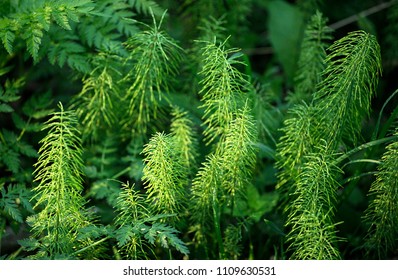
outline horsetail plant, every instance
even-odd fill
[[[130,52],[126,61],[126,65],[131,65],[131,70],[122,80],[126,82],[131,81],[126,92],[125,99],[129,104],[128,109],[128,118],[125,125],[131,126],[133,131],[138,135],[145,135],[153,121],[157,119],[162,114],[161,105],[161,101],[167,101],[167,95],[173,79],[178,72],[178,67],[179,63],[182,59],[183,50],[177,44],[167,33],[161,30],[162,23],[165,13],[158,24],[153,15],[153,27],[147,26],[148,30],[140,32],[129,38],[125,44],[126,49]]]
[[[235,66],[243,63],[237,59],[239,55],[236,55],[237,49],[231,49],[225,50],[226,40],[221,44],[217,45],[217,42],[208,42],[203,49],[202,58],[203,56],[203,67],[199,74],[204,76],[200,82],[201,88],[200,93],[203,104],[204,112],[203,118],[205,127],[204,134],[206,143],[210,144],[223,135],[238,109],[242,107],[244,100],[243,95],[249,88],[248,82]]]
[[[374,94],[380,71],[380,52],[378,44],[374,37],[362,31],[352,33],[337,41],[328,49],[332,52],[326,58],[327,67],[323,73],[325,77],[320,83],[310,106],[302,106],[299,110],[293,109],[296,115],[285,121],[284,135],[279,143],[278,150],[278,161],[277,165],[283,168],[280,177],[280,185],[290,181],[282,191],[286,191],[284,197],[288,197],[293,200],[285,205],[288,215],[286,226],[291,227],[287,240],[293,250],[292,258],[321,259],[332,259],[337,258],[335,223],[333,219],[336,205],[335,193],[338,188],[336,177],[339,172],[333,172],[333,159],[326,160],[332,155],[339,152],[338,145],[356,143],[362,119],[369,113],[370,99]],[[317,230],[326,239],[319,243],[320,237],[312,234],[310,230],[316,226],[323,228]],[[323,142],[324,148],[316,148]],[[326,204],[329,209],[322,211]],[[309,180],[308,173],[314,177]],[[309,193],[311,186],[315,188]],[[320,243],[322,247],[314,246]],[[316,161],[321,164],[315,166]]]
[[[28,219],[34,237],[40,239],[35,243],[40,251],[36,254],[37,258],[68,258],[78,248],[84,247],[91,240],[78,240],[78,234],[79,230],[90,225],[92,220],[88,211],[84,208],[86,203],[81,195],[83,182],[82,177],[82,151],[80,133],[77,129],[77,120],[74,111],[64,111],[62,103],[59,103],[60,111],[53,114],[49,121],[45,125],[44,129],[48,130],[47,136],[41,140],[42,145],[39,151],[39,156],[35,172],[35,181],[40,183],[33,189],[37,202],[34,207],[40,211]],[[31,239],[27,244],[34,244]]]
[[[398,207],[397,203],[398,197],[398,180],[396,172],[398,167],[398,143],[396,140],[386,147],[386,151],[383,156],[376,175],[376,179],[373,183],[368,194],[373,198],[364,215],[365,220],[369,226],[365,246],[368,256],[384,259],[396,249],[398,229]],[[398,136],[397,131],[394,135]]]
[[[331,34],[332,30],[326,26],[326,20],[319,11],[310,18],[305,31],[298,62],[298,69],[294,80],[295,82],[294,93],[288,96],[289,102],[294,104],[303,101],[310,102],[316,89],[316,87],[322,78],[321,72],[322,73],[326,66],[325,57],[326,59],[326,48],[328,47],[328,43],[332,38]]]
[[[392,75],[396,69],[396,38],[397,0],[368,8],[370,1],[357,0],[326,11],[330,19],[340,18],[340,11],[363,7],[362,17],[378,11],[380,17],[359,18],[357,25],[367,31],[355,31],[356,24],[343,25],[354,17],[326,26],[327,20],[321,12],[332,4],[321,0],[302,1],[270,0],[216,1],[92,0],[7,0],[0,3],[0,259],[318,259],[397,258],[397,144],[398,134],[394,122],[398,113],[396,103],[397,91],[387,97],[383,90],[395,87]],[[378,85],[383,66],[387,73]],[[286,36],[294,41],[286,45]],[[388,131],[395,131],[394,135],[386,137]]]
[[[146,186],[148,194],[148,199],[151,200],[151,207],[154,213],[164,213],[176,215],[182,211],[185,205],[186,191],[184,184],[186,180],[184,174],[184,168],[183,163],[179,160],[178,147],[176,147],[171,134],[156,133],[145,146],[142,153],[145,155],[144,163],[143,176],[142,178]]]

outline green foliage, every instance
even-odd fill
[[[10,6],[11,13],[6,17],[2,18],[0,22],[1,30],[0,36],[6,50],[11,54],[14,52],[13,44],[16,38],[20,38],[25,41],[27,50],[36,62],[39,60],[39,49],[41,45],[44,33],[49,31],[51,26],[55,23],[62,28],[66,30],[71,30],[70,21],[78,22],[80,16],[87,14],[93,9],[89,0],[77,1],[22,1],[19,5],[15,4]]]
[[[257,130],[247,104],[243,109],[239,110],[237,114],[236,114],[226,130],[225,137],[220,143],[216,152],[221,154],[222,160],[221,164],[222,176],[221,188],[233,199],[236,197],[245,197],[246,188],[250,183],[251,176],[256,162],[256,149],[254,145],[257,139]]]
[[[218,46],[215,42],[209,42],[203,49],[203,68],[199,74],[203,74],[203,79],[199,82],[202,87],[200,92],[204,110],[204,124],[206,128],[204,132],[206,144],[210,144],[217,138],[223,136],[229,124],[232,120],[237,109],[241,107],[244,99],[243,94],[249,89],[249,85],[247,81],[241,73],[233,66],[243,63],[236,59],[240,56],[235,54],[239,50],[235,49],[225,50],[224,46],[226,41]]]
[[[148,30],[136,34],[127,40],[126,47],[129,52],[127,63],[132,64],[132,69],[124,79],[130,81],[126,94],[126,99],[129,104],[128,111],[129,119],[127,125],[132,127],[132,131],[141,134],[145,134],[151,122],[158,118],[160,103],[163,100],[168,99],[166,95],[169,91],[170,83],[178,71],[178,64],[182,58],[182,50],[173,39],[168,36],[165,32],[160,30],[164,15],[158,24],[153,17],[153,27],[147,26]]]
[[[117,200],[116,208],[119,213],[115,220],[116,227],[115,234],[118,245],[129,260],[131,258],[135,259],[148,258],[151,250],[150,245],[154,245],[158,241],[162,247],[167,249],[173,247],[180,252],[184,254],[189,254],[188,248],[177,236],[178,231],[171,227],[160,222],[160,219],[168,217],[168,215],[151,215],[147,204],[152,202],[128,185],[123,185],[123,189]]]
[[[185,173],[183,176],[188,177],[196,168],[198,152],[197,151],[198,147],[197,134],[194,128],[194,124],[190,117],[189,118],[188,112],[184,111],[177,107],[173,107],[172,114],[173,118],[170,126],[171,134],[173,138],[174,145],[177,151],[177,156],[176,160],[181,162],[181,166]]]
[[[341,172],[333,163],[333,156],[329,155],[328,146],[318,147],[319,151],[306,155],[305,163],[295,185],[296,189],[293,195],[295,199],[289,206],[289,214],[286,226],[291,228],[287,237],[287,241],[290,245],[289,249],[293,250],[292,259],[311,259],[315,260],[326,259],[340,259],[340,254],[337,248],[336,224],[333,221],[333,216],[335,212],[336,196],[339,185],[335,178],[337,173]]]
[[[323,73],[325,77],[318,85],[318,90],[314,95],[312,105],[297,105],[291,111],[293,116],[285,121],[284,133],[278,145],[278,167],[283,169],[280,175],[280,185],[286,184],[282,191],[288,201],[285,206],[288,213],[286,225],[292,227],[287,241],[293,243],[289,246],[294,250],[291,258],[308,259],[329,259],[340,258],[335,244],[336,238],[335,226],[333,219],[336,202],[335,194],[339,186],[336,182],[336,173],[333,159],[328,158],[336,152],[343,139],[349,143],[355,143],[361,126],[361,121],[369,111],[371,98],[374,93],[380,71],[380,52],[378,44],[374,37],[361,31],[350,34],[334,43],[329,49],[331,52],[326,58],[327,67]],[[327,210],[320,213],[325,204]],[[319,144],[324,142],[323,147],[319,148]],[[319,243],[321,235],[324,239]],[[313,233],[309,229],[316,229]]]
[[[398,114],[395,77],[396,68],[396,5],[393,1],[372,7],[371,1],[327,1],[247,0],[201,1],[109,0],[88,1],[44,0],[8,0],[0,2],[0,259],[331,259],[396,258],[397,213],[396,180],[398,134],[386,137],[389,131],[396,131],[395,121]],[[355,14],[362,16],[353,21]]]
[[[81,143],[78,130],[76,128],[77,121],[73,111],[64,111],[61,103],[60,106],[60,112],[54,113],[51,119],[47,122],[45,127],[48,131],[47,136],[40,141],[42,145],[39,151],[39,156],[35,171],[35,181],[40,182],[34,189],[36,201],[35,208],[41,210],[37,214],[29,218],[29,223],[32,228],[33,236],[41,238],[40,250],[37,257],[42,258],[56,258],[60,256],[67,256],[75,251],[75,246],[79,246],[80,241],[76,238],[78,230],[90,224],[89,214],[84,208],[85,202],[81,196],[82,188],[82,178],[81,176],[83,164],[81,156],[82,152]]]
[[[148,197],[151,202],[151,206],[154,212],[161,213],[168,213],[176,215],[183,210],[182,208],[185,203],[184,200],[185,196],[183,172],[184,167],[178,156],[178,146],[176,146],[171,135],[167,135],[160,133],[156,133],[150,140],[148,144],[144,147],[143,152],[145,156],[145,164],[142,178],[147,186]]]
[[[381,159],[381,163],[378,168],[378,172],[375,180],[372,185],[369,193],[373,198],[365,213],[365,219],[369,226],[368,233],[365,246],[369,254],[374,254],[375,257],[385,259],[395,250],[397,242],[397,221],[397,214],[398,208],[396,203],[398,194],[397,191],[397,186],[398,182],[396,176],[396,172],[398,164],[398,142],[395,141],[386,147],[386,151]]]
[[[295,93],[290,96],[289,102],[293,103],[297,103],[302,100],[308,102],[312,99],[312,95],[316,90],[316,86],[321,80],[321,74],[325,67],[326,49],[328,46],[327,41],[331,39],[331,30],[326,25],[326,21],[318,11],[314,16],[312,16],[305,30],[303,41],[302,41],[300,54],[298,62],[298,69],[295,78]]]
[[[116,56],[112,56],[108,57],[105,55],[99,56],[95,64],[99,65],[87,76],[83,80],[83,87],[81,91],[77,96],[73,104],[72,108],[76,108],[77,114],[81,120],[84,135],[96,139],[100,132],[118,124],[116,120],[118,115],[116,110],[121,104],[120,99],[121,99],[120,87],[115,80],[119,80],[121,78],[121,74],[117,68],[117,62],[120,58]],[[113,63],[109,62],[112,60],[117,60]],[[120,103],[116,103],[118,100]]]
[[[0,191],[2,196],[0,200],[0,207],[5,214],[11,216],[11,218],[20,223],[24,222],[23,221],[23,216],[22,210],[24,209],[29,213],[33,213],[33,208],[30,201],[31,195],[31,191],[24,186],[19,184],[17,185],[12,185],[7,188],[7,191],[5,187],[3,182],[0,186],[1,187]]]
[[[314,103],[320,108],[325,128],[318,132],[323,133],[323,137],[331,142],[336,141],[336,145],[342,137],[345,141],[346,140],[355,142],[360,131],[363,118],[369,113],[371,99],[375,93],[381,71],[380,47],[375,37],[362,31],[357,31],[349,34],[345,37],[335,42],[329,49],[330,53],[326,59],[327,66],[324,72],[325,77],[314,96]]]

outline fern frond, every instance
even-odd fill
[[[323,124],[323,138],[338,143],[341,139],[355,143],[358,134],[361,128],[361,123],[364,117],[369,114],[371,97],[375,94],[378,79],[381,74],[381,67],[380,48],[375,37],[363,31],[350,32],[346,37],[345,37],[333,43],[329,49],[330,53],[326,59],[327,66],[323,74],[325,77],[314,97],[314,104],[320,109],[321,121]]]
[[[33,233],[36,237],[40,237],[43,243],[41,249],[48,258],[52,258],[58,255],[67,255],[72,253],[78,245],[76,241],[76,235],[78,230],[90,223],[88,215],[84,208],[85,200],[81,197],[82,185],[82,170],[83,164],[81,156],[82,152],[80,134],[76,127],[77,121],[73,111],[64,111],[61,103],[60,106],[60,112],[55,112],[46,125],[44,129],[48,130],[47,134],[40,142],[42,145],[39,151],[39,156],[38,161],[35,165],[35,179],[39,184],[34,189],[37,202],[35,208],[41,211],[30,219]]]
[[[131,36],[139,31],[135,21],[133,20],[134,14],[131,10],[131,8],[126,2],[126,0],[100,0],[95,2],[95,12],[90,16],[82,18],[80,24],[76,26],[76,30],[79,34],[82,41],[88,46],[102,52],[110,52],[117,53],[125,57],[126,53],[121,43],[126,39],[124,38]]]
[[[4,186],[4,183],[0,183],[0,191],[1,195],[0,202],[0,211],[5,213],[9,215],[16,221],[23,224],[23,219],[24,213],[21,211],[24,209],[30,213],[34,213],[33,208],[29,200],[32,196],[31,191],[21,184],[13,185],[7,187],[7,190]]]
[[[130,119],[128,125],[132,125],[132,130],[137,132],[140,135],[144,135],[147,131],[149,123],[158,117],[159,111],[159,104],[163,99],[167,99],[167,95],[172,80],[178,71],[178,65],[182,58],[182,50],[173,39],[163,31],[160,30],[164,14],[159,24],[154,20],[152,28],[148,26],[148,30],[136,34],[126,42],[126,48],[130,53],[126,63],[132,63],[131,70],[124,80],[133,82],[128,89],[125,97],[129,105],[128,113]]]
[[[175,145],[174,140],[170,134],[166,135],[162,133],[156,133],[145,146],[142,152],[145,156],[144,163],[143,176],[142,178],[147,187],[148,198],[151,202],[151,206],[155,213],[177,214],[180,213],[184,206],[185,202],[185,192],[183,168],[182,163],[177,159],[179,159]]]
[[[56,64],[60,67],[63,67],[66,63],[70,68],[82,73],[89,74],[92,70],[92,66],[89,60],[89,56],[87,54],[88,51],[86,47],[82,45],[79,38],[76,34],[59,32],[59,30],[50,30],[49,32],[47,58],[52,65]]]
[[[152,13],[156,16],[161,16],[164,12],[164,11],[155,1],[149,0],[128,0],[128,3],[139,13],[146,15],[148,15]]]
[[[238,50],[232,49],[225,50],[224,46],[226,41],[219,45],[210,42],[204,47],[202,55],[203,59],[203,67],[200,73],[203,77],[200,83],[202,87],[200,92],[201,100],[204,104],[200,107],[204,108],[204,116],[203,116],[205,128],[204,133],[206,144],[210,144],[217,138],[225,134],[226,129],[233,119],[235,111],[242,107],[244,92],[248,90],[249,84],[245,78],[234,66],[234,64],[243,64],[233,56]]]
[[[160,215],[150,216],[151,212],[147,204],[147,197],[145,197],[128,184],[124,184],[121,192],[117,200],[116,208],[119,214],[115,219],[116,229],[115,234],[118,245],[123,251],[127,258],[139,259],[148,257],[148,253],[152,250],[150,245],[154,246],[158,240],[161,246],[166,249],[173,247],[178,251],[184,254],[190,253],[184,243],[177,237],[178,231],[172,227],[164,224],[158,221],[170,218],[171,215]]]
[[[327,65],[325,63],[326,53],[325,49],[329,46],[327,42],[333,38],[330,34],[332,30],[326,26],[326,20],[319,11],[313,16],[312,16],[305,30],[298,63],[298,69],[296,73],[295,80],[294,94],[288,97],[290,103],[297,103],[302,100],[308,102],[312,99],[313,95],[316,91],[316,86],[321,80],[321,74]]]
[[[0,34],[3,44],[8,52],[12,54],[13,48],[12,44],[18,36],[26,42],[27,50],[36,63],[39,59],[39,49],[41,45],[44,34],[44,32],[48,32],[54,21],[61,27],[66,30],[71,30],[69,23],[69,21],[77,22],[80,16],[88,14],[92,10],[91,1],[89,0],[77,1],[25,1],[15,12],[0,20],[0,26],[7,27],[1,29]]]
[[[365,212],[364,220],[369,224],[368,233],[366,239],[365,247],[370,255],[375,253],[378,258],[384,259],[395,250],[398,243],[398,202],[398,180],[397,176],[398,162],[398,142],[396,141],[387,146],[380,165],[379,165],[375,180],[372,185],[369,192],[373,199]],[[397,131],[394,135],[398,135]]]

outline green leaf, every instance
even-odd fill
[[[20,166],[20,161],[19,154],[15,151],[9,148],[2,154],[2,157],[3,161],[10,171],[14,173],[15,174],[19,172]]]
[[[43,31],[39,28],[34,28],[31,30],[27,30],[26,39],[26,43],[28,51],[31,55],[32,56],[34,61],[37,62],[39,58],[38,54],[41,43],[41,42],[43,35]]]
[[[284,1],[278,0],[273,0],[268,3],[268,7],[269,19],[268,23],[269,37],[273,48],[279,61],[281,64],[288,79],[288,82],[292,83],[296,70],[300,47],[303,29],[303,16],[297,7]]]
[[[10,106],[7,104],[3,104],[5,103],[1,104],[0,105],[0,113],[9,113],[14,111],[14,109]]]
[[[24,239],[16,241],[27,251],[33,251],[40,247],[40,243],[37,239],[31,238],[27,238],[29,239]]]
[[[9,185],[7,190],[3,187],[1,190],[0,207],[5,209],[3,210],[10,215],[14,220],[20,223],[23,223],[23,218],[21,210],[21,204],[27,210],[33,214],[32,204],[28,201],[31,199],[31,193],[25,186],[21,184],[15,185]]]
[[[3,33],[2,40],[4,46],[8,53],[11,54],[13,53],[13,43],[15,39],[15,35],[14,33],[10,31],[7,31]]]
[[[22,141],[18,141],[17,145],[17,149],[18,149],[20,153],[26,155],[26,156],[35,158],[38,157],[37,151],[31,145],[26,143]]]
[[[135,234],[133,230],[133,227],[129,225],[124,225],[116,230],[115,235],[117,241],[119,246],[123,246],[127,244],[129,241]]]
[[[52,15],[54,19],[58,25],[66,30],[71,30],[71,29],[67,15],[65,11],[65,7],[61,6],[53,12]]]

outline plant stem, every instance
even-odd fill
[[[217,196],[216,190],[214,187],[213,192],[212,202],[214,226],[215,228],[216,237],[219,249],[219,259],[223,259],[224,254],[224,250],[222,236],[221,232],[220,223],[219,218],[220,220],[219,211],[216,195]]]
[[[103,238],[102,239],[95,242],[86,247],[83,248],[71,254],[70,256],[74,256],[79,254],[95,246],[96,246],[101,243],[111,238],[108,236]]]
[[[387,137],[380,139],[379,139],[365,143],[353,149],[342,155],[338,158],[335,160],[334,164],[338,165],[340,163],[344,160],[348,158],[354,154],[365,149],[381,144],[397,139],[398,139],[398,137],[396,136],[389,136],[391,137]]]

